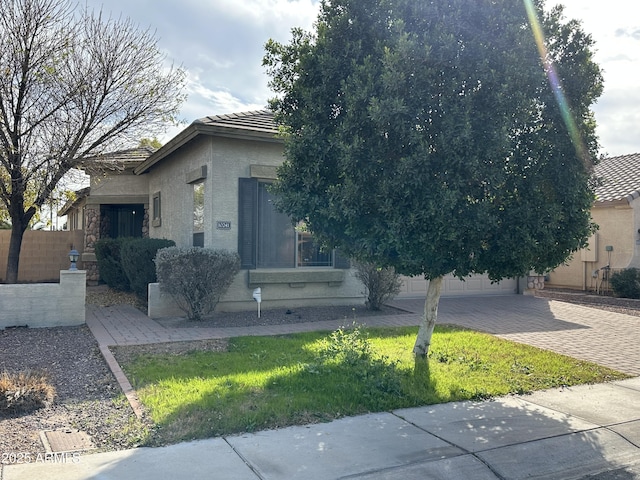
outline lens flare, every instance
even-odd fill
[[[576,150],[576,152],[581,159],[588,159],[588,154],[583,142],[574,117],[563,90],[561,83],[554,66],[551,62],[549,56],[545,43],[545,37],[534,5],[532,0],[524,0],[528,18],[549,83],[560,109],[563,120],[566,126]]]

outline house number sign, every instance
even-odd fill
[[[217,221],[216,224],[216,229],[223,230],[230,230],[231,228],[231,222],[229,221]]]

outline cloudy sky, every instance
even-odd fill
[[[90,7],[99,8],[116,16],[122,15],[130,18],[142,27],[155,30],[161,48],[175,65],[182,65],[188,72],[187,102],[182,106],[181,117],[188,123],[204,116],[264,108],[271,93],[267,86],[267,78],[261,65],[265,42],[270,38],[283,42],[289,41],[291,28],[299,26],[310,30],[317,14],[318,3],[311,0],[169,0],[85,0]],[[604,70],[605,91],[594,108],[603,153],[610,155],[640,153],[640,2],[636,0],[547,0],[547,6],[564,3],[568,17],[582,20],[584,29],[596,40],[596,60]],[[171,130],[163,141],[172,137],[179,130]]]

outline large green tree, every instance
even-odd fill
[[[330,247],[337,247],[354,257],[395,267],[403,275],[424,275],[430,280],[423,319],[413,351],[419,356],[426,356],[436,318],[443,275],[451,273],[462,279],[473,273],[486,273],[495,281],[557,266],[585,244],[594,227],[589,214],[594,197],[590,182],[591,166],[598,147],[591,105],[602,92],[602,76],[592,57],[592,40],[576,21],[565,21],[560,7],[545,13],[542,1],[516,0],[324,0],[313,33],[295,29],[288,45],[269,41],[264,59],[276,96],[271,102],[285,139],[286,160],[277,174],[278,207],[296,220],[305,219],[310,230]]]
[[[175,118],[183,99],[184,71],[167,64],[152,31],[141,29],[126,18],[104,18],[101,13],[78,8],[68,0],[0,0],[0,200],[11,221],[12,232],[9,246],[6,279],[9,284],[18,280],[19,258],[23,235],[33,217],[49,198],[61,179],[72,169],[99,157],[103,151],[129,145],[137,139],[159,133]]]

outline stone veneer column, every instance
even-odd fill
[[[142,230],[142,237],[144,238],[148,238],[149,236],[149,207],[145,205],[144,212]]]
[[[92,208],[85,208],[85,215],[86,219],[85,224],[85,235],[84,244],[85,252],[91,253],[95,252],[95,243],[100,237],[100,214],[98,209]]]
[[[100,237],[100,216],[99,205],[95,208],[85,207],[85,220],[84,253],[89,254],[95,254],[95,244]],[[86,279],[89,284],[96,284],[99,280],[99,275],[97,261],[83,259],[83,268],[86,272]]]

